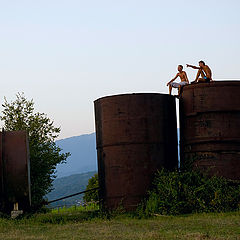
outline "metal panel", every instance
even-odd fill
[[[13,204],[17,202],[19,203],[19,209],[25,210],[29,207],[31,203],[30,184],[30,170],[29,155],[27,133],[24,131],[8,131],[0,133],[0,138],[2,142],[1,147],[2,145],[2,157],[1,161],[2,169],[2,182],[3,187],[1,195],[4,195],[3,211],[9,211],[13,209]]]
[[[194,167],[202,169],[212,175],[219,175],[233,180],[240,179],[240,95],[240,81],[223,81],[200,84],[192,84],[183,88],[182,99],[180,100],[181,142],[181,164],[184,168],[184,164],[192,162]]]
[[[95,101],[96,134],[97,142],[100,190],[100,196],[103,200],[105,205],[108,209],[114,209],[121,205],[127,210],[134,209],[141,200],[146,194],[146,192],[150,185],[156,171],[162,167],[172,169],[177,167],[177,139],[176,112],[175,97],[163,94],[126,94],[101,98]]]

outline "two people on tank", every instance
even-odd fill
[[[174,78],[166,84],[169,86],[169,93],[171,96],[172,90],[172,88],[178,88],[178,97],[180,96],[182,87],[185,85],[189,84],[189,81],[187,75],[185,71],[183,71],[183,67],[182,65],[178,65],[178,72]],[[199,61],[199,67],[187,64],[185,65],[188,67],[190,67],[194,69],[198,69],[198,72],[196,76],[196,79],[192,82],[190,83],[210,83],[208,82],[212,81],[212,74],[211,70],[208,65],[206,65],[204,61]],[[179,76],[181,80],[182,81],[178,83],[174,82]]]

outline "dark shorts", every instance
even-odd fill
[[[206,83],[210,83],[210,81],[211,79],[206,77],[205,75],[204,79]]]

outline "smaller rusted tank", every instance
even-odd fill
[[[178,159],[177,142],[176,107],[174,97],[164,94],[152,94],[145,93],[141,94],[128,94],[112,96],[101,98],[95,101],[96,136],[97,140],[98,167],[100,190],[100,197],[103,201],[103,207],[110,209],[115,209],[120,206],[128,210],[134,209],[145,195],[150,186],[155,173],[159,169],[163,167],[170,169],[177,168]]]
[[[206,172],[211,175],[216,175],[225,177],[234,180],[240,180],[240,81],[216,81],[209,83],[201,83],[184,86],[181,100],[180,101],[180,118],[181,148],[181,166],[186,167],[192,165],[193,168],[197,168]]]
[[[29,208],[31,204],[30,178],[30,171],[29,154],[28,139],[26,131],[4,131],[0,133],[0,159],[1,181],[1,211],[6,212],[10,212],[13,208],[14,203],[18,203],[19,209],[21,210],[25,210]]]

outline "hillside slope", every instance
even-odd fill
[[[86,188],[88,181],[88,179],[92,177],[92,176],[97,172],[94,171],[90,172],[78,174],[76,174],[69,176],[55,179],[53,183],[53,189],[50,193],[46,195],[46,197],[49,201],[69,195],[79,192],[84,191]],[[62,206],[67,205],[74,205],[78,203],[78,202],[82,200],[83,195],[82,194],[69,198],[53,203],[52,203],[50,207]]]
[[[68,176],[75,174],[84,173],[82,172],[96,171],[97,169],[97,161],[96,144],[96,140],[95,133],[91,133],[93,134],[89,134],[72,137],[56,141],[56,143],[63,151],[64,152],[70,152],[71,156],[67,159],[67,163],[65,164],[61,164],[57,165],[57,178]]]

